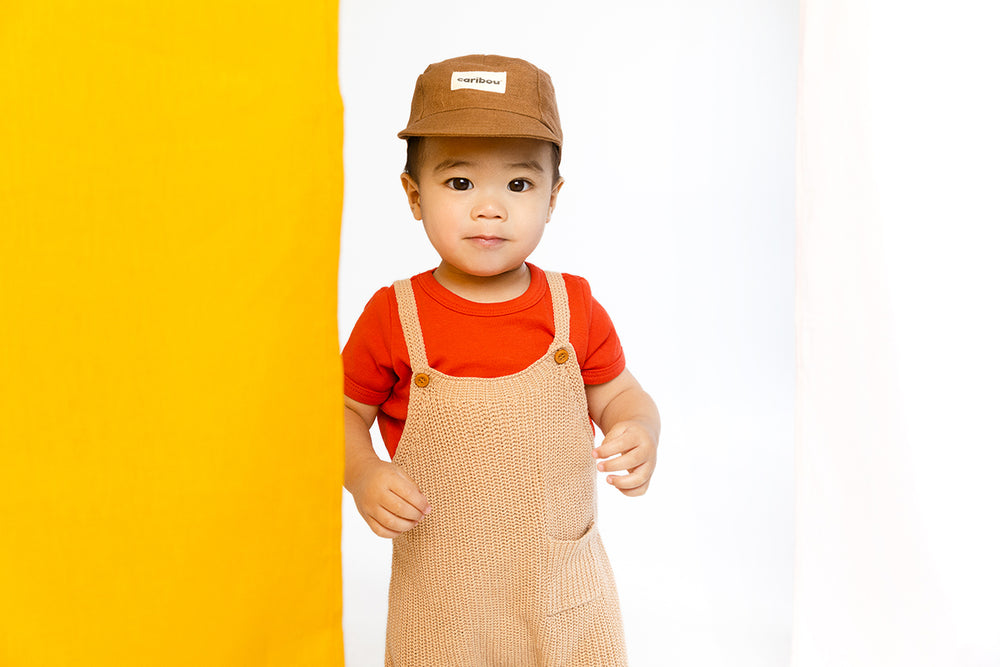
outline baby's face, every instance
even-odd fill
[[[553,183],[554,166],[551,145],[547,142],[530,139],[439,137],[428,137],[421,140],[419,170],[415,179],[404,173],[402,178],[414,217],[423,222],[428,238],[448,268],[470,276],[491,277],[518,270],[540,241],[545,225],[549,221],[562,181]]]

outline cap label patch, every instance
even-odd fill
[[[452,73],[451,86],[451,90],[466,89],[473,89],[488,92],[505,93],[506,88],[507,72],[482,72],[478,71],[458,72],[457,71]]]

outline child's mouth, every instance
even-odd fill
[[[474,242],[477,245],[488,248],[497,247],[507,240],[501,237],[486,235],[478,235],[473,237],[469,237],[469,240]]]

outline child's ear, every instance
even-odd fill
[[[420,198],[418,184],[407,172],[401,173],[401,182],[407,197],[408,203],[415,220],[421,221],[422,217],[420,206]]]
[[[554,185],[550,197],[548,212],[546,219],[547,224],[550,220],[555,207],[558,195],[565,182],[565,181],[561,176],[558,181]]]

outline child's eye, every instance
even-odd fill
[[[513,179],[508,185],[508,189],[514,192],[523,192],[528,190],[533,186],[530,182],[524,179]]]
[[[446,182],[448,186],[455,190],[462,191],[468,190],[472,188],[472,182],[466,178],[456,177],[450,179]]]

